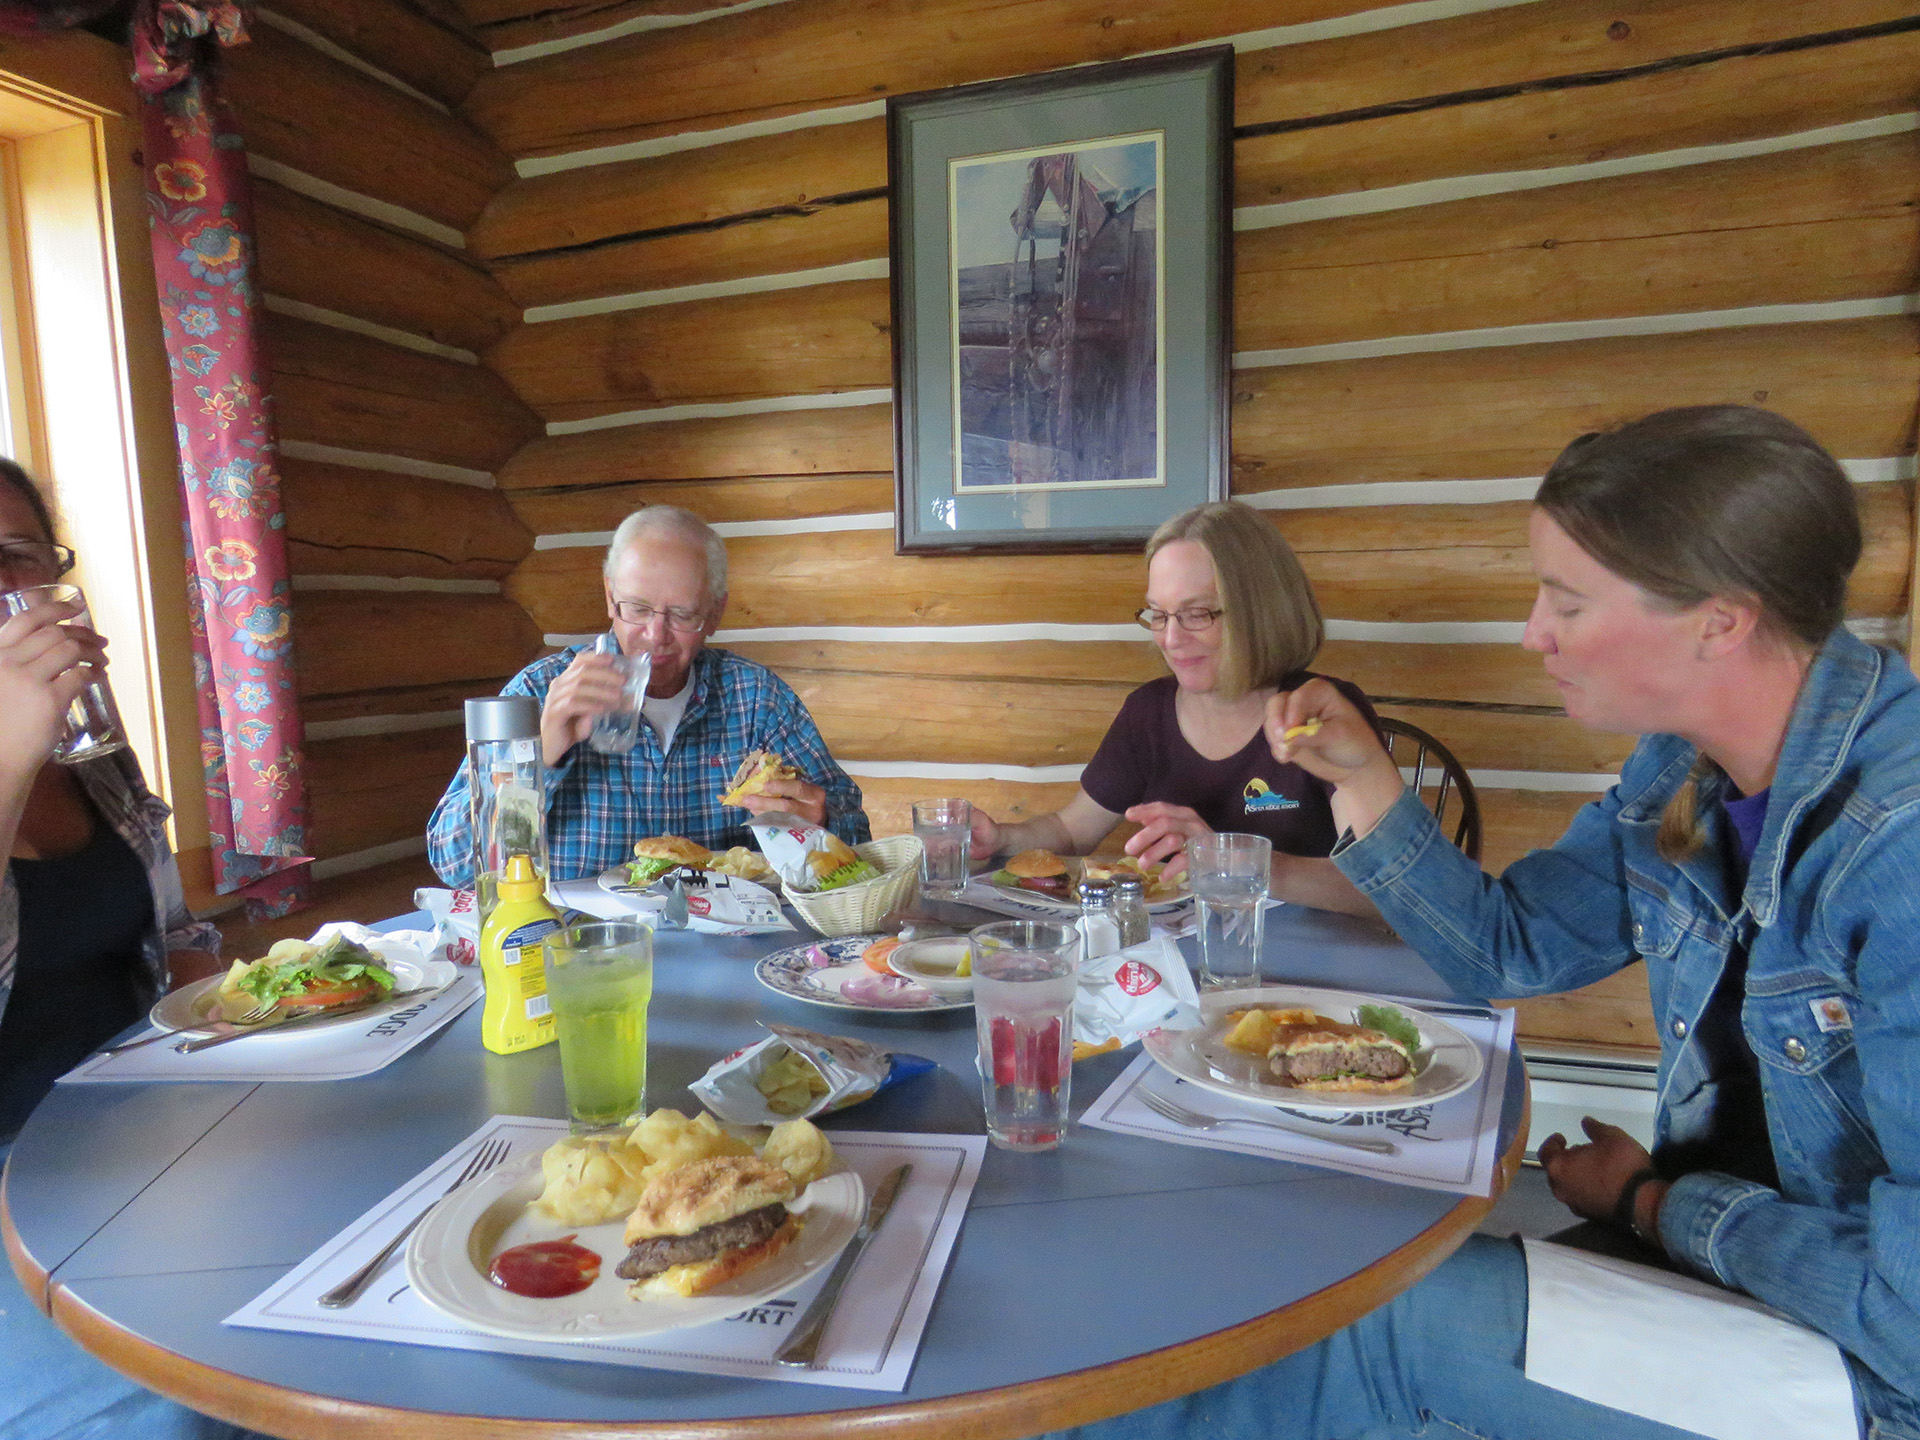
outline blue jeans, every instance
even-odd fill
[[[0,1260],[0,1440],[265,1440],[253,1432],[206,1416],[168,1400],[123,1377],[81,1349],[30,1301],[10,1266]],[[4,1164],[11,1143],[0,1143],[0,1165]]]
[[[1108,1421],[1059,1434],[1085,1440],[1401,1440],[1412,1435],[1444,1440],[1700,1440],[1697,1436],[1532,1383],[1523,1375],[1527,1295],[1525,1260],[1518,1242],[1476,1235],[1427,1279],[1325,1341],[1235,1380]]]

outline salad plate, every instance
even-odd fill
[[[306,1034],[343,1025],[354,1025],[424,1003],[430,996],[413,992],[438,990],[456,979],[460,969],[449,961],[429,959],[413,946],[375,936],[357,941],[376,953],[394,977],[393,993],[386,999],[365,1006],[301,1021],[297,1033]],[[149,1023],[161,1030],[193,1035],[209,1035],[222,1031],[245,1029],[261,1035],[270,1035],[280,1028],[279,1022],[243,1027],[232,1025],[222,1017],[214,995],[225,976],[224,972],[173,990],[156,1001],[149,1013]]]
[[[883,936],[869,934],[822,939],[811,944],[791,946],[762,958],[755,967],[755,979],[772,991],[798,1000],[842,1010],[866,1012],[922,1013],[972,1008],[972,999],[938,995],[891,972],[883,975],[870,969],[861,958],[865,949]]]

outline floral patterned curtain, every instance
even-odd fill
[[[285,913],[305,903],[308,877],[302,728],[292,662],[289,578],[269,381],[258,330],[261,305],[254,278],[252,209],[243,141],[218,88],[218,47],[246,42],[243,7],[217,0],[138,0],[133,23],[134,78],[143,98],[144,160],[154,260],[170,368],[186,517],[190,615],[215,882],[219,892],[242,894],[254,918]]]

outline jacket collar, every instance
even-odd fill
[[[1751,862],[1745,902],[1759,926],[1770,925],[1777,915],[1791,834],[1838,777],[1868,710],[1886,662],[1884,653],[1837,627],[1816,656],[1794,706],[1769,795],[1764,829]]]

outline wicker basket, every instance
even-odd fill
[[[909,903],[918,891],[923,847],[921,840],[909,833],[884,838],[853,847],[858,855],[883,870],[881,877],[821,893],[801,893],[782,883],[783,894],[802,918],[822,935],[832,937],[856,934],[873,929],[886,914]]]

